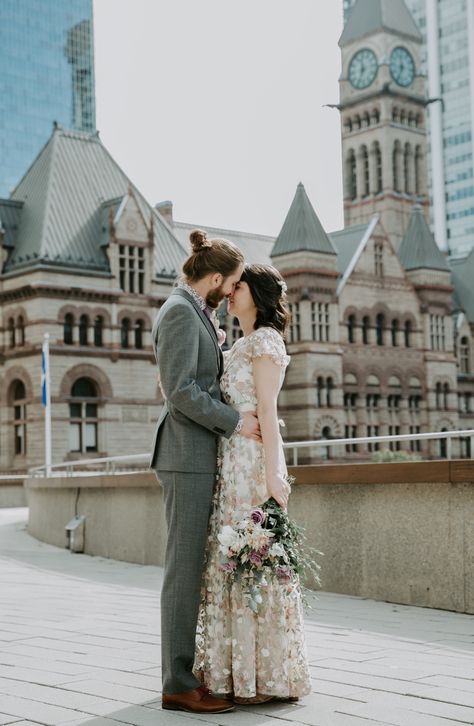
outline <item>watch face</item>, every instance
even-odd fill
[[[375,53],[369,49],[362,49],[355,54],[350,63],[349,70],[349,79],[353,87],[359,90],[369,87],[377,76],[378,68],[378,63]]]
[[[406,87],[410,86],[414,79],[415,75],[415,65],[412,55],[403,47],[396,47],[392,52],[390,59],[390,71],[393,79],[399,86]]]

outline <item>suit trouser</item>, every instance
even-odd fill
[[[200,588],[206,548],[209,521],[216,474],[200,473],[164,472],[156,471],[163,487],[168,534],[161,599],[161,636],[163,692],[171,694],[184,692],[202,685],[192,672],[194,658],[196,631],[200,600]]]

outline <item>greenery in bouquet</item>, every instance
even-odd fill
[[[315,584],[320,585],[319,565],[314,558],[322,553],[308,546],[304,528],[296,524],[272,497],[260,507],[255,507],[233,526],[225,525],[218,536],[221,556],[221,568],[226,574],[230,585],[237,581],[242,581],[248,606],[256,613],[262,601],[261,589],[268,585],[270,580],[276,580],[290,588],[299,585],[299,576],[311,577]]]

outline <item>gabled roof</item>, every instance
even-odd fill
[[[445,256],[437,245],[425,219],[421,205],[414,205],[408,228],[400,246],[398,255],[401,263],[406,270],[421,269],[432,269],[445,271],[449,271],[449,267]]]
[[[369,35],[382,31],[398,34],[419,41],[423,40],[421,34],[410,12],[405,4],[404,0],[357,0],[351,11],[339,41],[341,47]]]
[[[56,125],[52,135],[11,195],[11,200],[23,203],[15,242],[5,266],[5,272],[40,264],[44,264],[110,273],[109,262],[103,245],[104,205],[107,201],[121,199],[132,189],[144,218],[154,227],[157,273],[175,276],[183,261],[182,250],[172,232],[160,216],[145,200],[111,156],[97,135],[65,130]]]
[[[301,251],[310,251],[335,255],[337,254],[331,241],[324,229],[312,206],[302,183],[300,182],[282,228],[277,238],[271,253],[272,258],[286,254]]]
[[[463,258],[450,259],[449,264],[451,269],[453,282],[455,293],[454,292],[455,301],[460,309],[464,310],[470,323],[474,323],[474,247],[468,256]]]
[[[365,235],[368,228],[368,223],[364,223],[346,228],[329,234],[333,244],[337,252],[337,269],[340,274],[343,275],[357,251],[361,242]]]

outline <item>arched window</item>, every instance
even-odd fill
[[[88,345],[88,338],[89,318],[86,314],[80,315],[79,326],[79,343],[84,346]]]
[[[365,197],[369,196],[370,192],[370,178],[369,157],[368,148],[364,145],[361,150],[361,157],[363,172],[363,196]]]
[[[411,342],[412,324],[410,320],[406,320],[404,326],[404,339],[405,347],[411,347]]]
[[[411,144],[407,143],[404,148],[403,160],[404,178],[404,189],[405,193],[410,194],[411,192],[411,179],[410,166],[412,153],[411,148]]]
[[[332,391],[334,387],[334,383],[332,378],[330,376],[326,381],[326,403],[327,407],[332,407]]]
[[[322,377],[318,377],[317,380],[317,406],[322,408],[323,404],[323,392],[325,387],[324,383],[324,379]]]
[[[368,344],[369,342],[369,336],[370,320],[368,316],[364,316],[362,320],[362,340],[364,344]]]
[[[436,383],[435,391],[436,399],[435,405],[437,410],[441,410],[442,406],[442,385],[439,381],[438,383]]]
[[[322,430],[321,435],[321,439],[326,440],[330,440],[332,437],[331,429],[329,426],[325,426]],[[331,454],[330,447],[328,446],[326,447],[321,447],[321,459],[331,459]]]
[[[9,346],[10,348],[14,348],[16,344],[16,338],[15,323],[13,318],[9,318],[8,322],[9,342]]]
[[[419,128],[422,124],[422,115],[420,114],[416,114],[415,119],[415,127]]]
[[[345,128],[348,133],[351,133],[353,128],[352,121],[349,117],[345,121]]]
[[[383,171],[382,154],[379,142],[375,142],[374,147],[375,164],[376,182],[376,193],[381,193],[383,190]]]
[[[383,314],[379,313],[376,317],[376,339],[377,345],[382,346],[384,345],[384,338],[385,318]]]
[[[95,317],[94,324],[94,345],[97,347],[103,347],[103,317],[99,315]]]
[[[405,123],[406,125],[406,112],[403,108],[400,112],[400,123],[404,125]]]
[[[380,112],[378,109],[374,109],[372,113],[372,120],[373,124],[378,124],[380,121]]]
[[[25,455],[27,451],[27,421],[26,398],[26,391],[24,383],[20,380],[17,380],[12,383],[13,402],[14,434],[14,449],[15,455]]]
[[[368,112],[367,111],[363,113],[362,122],[363,127],[369,127],[370,125],[370,116]]]
[[[98,415],[97,411],[98,407],[98,397],[96,384],[91,379],[83,377],[77,380],[72,387],[71,392],[69,433],[69,448],[71,452],[93,452],[98,450]]]
[[[444,410],[448,410],[449,406],[449,384],[444,382],[443,387],[443,406]]]
[[[439,440],[440,450],[440,457],[443,458],[447,458],[447,438],[443,438]],[[447,430],[444,426],[441,430],[441,432],[446,432]]]
[[[130,318],[123,318],[121,325],[121,348],[125,349],[129,348],[129,344],[130,322]]]
[[[421,146],[418,145],[415,150],[415,157],[414,170],[415,174],[414,185],[414,190],[417,195],[421,194],[421,179],[422,159],[422,155]]]
[[[140,319],[136,321],[135,326],[135,349],[143,349],[143,337],[144,325],[144,321]]]
[[[359,130],[360,129],[362,124],[360,115],[357,114],[354,119],[354,125],[355,129]]]
[[[357,165],[355,153],[352,149],[348,155],[347,164],[348,193],[348,195],[351,200],[355,200],[357,197]]]
[[[355,341],[355,334],[354,336],[356,320],[355,315],[349,315],[348,320],[347,326],[348,334],[348,342],[350,343],[354,343]]]
[[[395,123],[399,123],[399,111],[397,107],[394,107],[392,110],[392,121]]]
[[[393,149],[392,156],[393,182],[393,187],[396,192],[401,192],[400,179],[400,158],[401,154],[400,143],[396,141]]]
[[[74,317],[71,313],[65,314],[63,334],[65,344],[73,344]]]
[[[463,336],[460,341],[460,346],[459,350],[460,352],[460,372],[463,374],[468,374],[470,371],[470,348],[468,338],[465,336]]]
[[[392,344],[394,347],[398,346],[399,321],[397,319],[393,319],[395,320],[392,320],[391,330]]]
[[[25,326],[24,319],[22,315],[20,315],[17,320],[18,340],[19,345],[22,346],[25,344]]]

